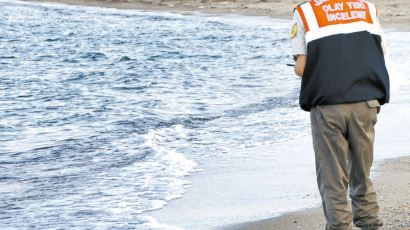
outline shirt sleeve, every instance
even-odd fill
[[[378,27],[380,35],[381,35],[381,44],[383,51],[383,52],[385,56],[388,52],[385,39],[384,36],[383,31],[382,29],[379,21],[377,17],[376,19],[376,23]]]
[[[292,55],[307,55],[307,52],[305,40],[305,30],[304,25],[297,10],[294,11],[293,20],[293,25],[297,24],[295,25],[297,26],[296,30],[296,34],[292,39],[291,37],[292,45]]]

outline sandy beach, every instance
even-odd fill
[[[291,0],[237,0],[233,1],[203,0],[174,0],[140,0],[118,1],[70,0],[55,0],[51,1],[43,0],[39,0],[42,2],[56,2],[68,4],[106,7],[124,9],[158,10],[171,11],[199,11],[204,13],[217,14],[239,14],[253,16],[268,16],[285,19],[291,19],[293,8],[303,1]],[[408,156],[378,162],[375,166],[374,177],[375,186],[377,190],[381,208],[381,215],[385,221],[385,225],[382,229],[410,230],[410,213],[409,209],[410,193],[410,157]],[[301,211],[293,212],[277,217],[264,220],[219,227],[218,230],[259,230],[278,229],[282,230],[299,229],[307,229],[311,230],[324,229],[325,222],[321,208],[318,207]],[[410,0],[392,0],[388,1],[374,0],[373,2],[378,6],[380,22],[384,28],[392,28],[402,31],[410,31]]]
[[[374,180],[375,185],[378,195],[380,206],[381,216],[385,222],[382,229],[389,230],[406,230],[410,229],[410,213],[409,209],[410,189],[409,183],[410,173],[410,157],[402,157],[394,159],[390,159],[376,165],[376,170],[373,172],[377,175]],[[279,217],[260,221],[240,224],[219,228],[219,230],[270,230],[274,229],[287,230],[305,229],[314,230],[325,229],[325,220],[321,208],[314,208],[302,211],[289,213]]]
[[[249,230],[296,230],[300,229],[313,230],[319,230],[324,229],[325,221],[322,209],[320,205],[320,198],[316,195],[305,197],[297,201],[301,207],[304,201],[312,199],[317,201],[315,208],[304,209],[287,206],[287,210],[296,210],[278,216],[274,213],[269,217],[254,218],[250,216],[244,216],[243,213],[254,213],[258,210],[281,207],[282,203],[275,203],[271,188],[281,186],[285,192],[289,188],[288,184],[296,185],[291,181],[282,181],[280,177],[272,174],[272,169],[278,161],[277,152],[285,152],[289,159],[303,153],[298,158],[302,158],[306,167],[310,167],[312,171],[302,171],[303,166],[294,169],[292,173],[297,175],[305,182],[301,185],[306,191],[312,186],[316,187],[316,182],[314,178],[314,155],[310,135],[286,142],[240,150],[249,154],[262,153],[260,157],[227,162],[222,159],[218,165],[211,165],[205,161],[203,171],[191,176],[192,186],[183,197],[175,200],[164,208],[149,214],[159,221],[174,226],[182,227],[182,229]],[[403,135],[410,127],[403,120],[410,109],[410,105],[393,103],[384,106],[378,117],[376,128],[375,158],[372,170],[372,177],[378,196],[381,216],[385,223],[383,230],[410,230],[409,198],[410,194],[410,148],[407,135]],[[215,225],[211,220],[216,220],[223,222],[231,222],[232,224]],[[240,215],[243,220],[229,220],[235,215]],[[247,218],[256,220],[249,222],[244,220]],[[220,216],[224,220],[218,220]],[[290,150],[289,146],[293,146]]]
[[[305,1],[297,0],[227,0],[229,1],[221,0],[130,0],[126,1],[110,0],[56,0],[52,1],[46,0],[38,0],[44,2],[57,2],[69,4],[95,6],[123,9],[165,10],[166,11],[199,11],[204,13],[217,14],[237,14],[253,16],[271,16],[277,18],[291,19],[293,10],[296,5]],[[389,1],[375,0],[371,2],[374,2],[378,8],[379,16],[381,23],[383,27],[394,28],[401,30],[410,31],[410,2],[406,0],[395,0]]]

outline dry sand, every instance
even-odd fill
[[[385,223],[382,229],[387,230],[410,230],[410,209],[409,205],[410,199],[410,157],[401,157],[384,161],[376,166],[374,183],[377,191],[381,215]],[[220,230],[300,230],[320,230],[325,229],[325,220],[321,208],[315,208],[302,211],[289,213],[279,217],[265,220],[240,224],[218,228]]]
[[[298,4],[304,2],[300,0],[37,0],[45,2],[48,1],[79,5],[83,5],[107,7],[126,9],[162,10],[170,11],[174,10],[189,11],[198,11],[206,13],[219,14],[234,14],[270,16],[280,18],[291,19],[293,8]],[[379,17],[383,27],[396,28],[400,30],[410,31],[410,0],[372,0],[378,6]]]

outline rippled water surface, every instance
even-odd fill
[[[300,134],[301,116],[292,116],[292,111],[297,110],[297,81],[285,65],[289,61],[288,24],[266,18],[259,18],[250,23],[247,17],[185,16],[178,14],[120,10],[45,4],[1,1],[0,6],[0,89],[0,208],[0,226],[14,228],[96,228],[143,228],[141,224],[148,221],[144,217],[143,212],[161,207],[171,199],[181,196],[189,184],[185,176],[196,170],[204,157],[229,153],[234,148],[284,140],[291,133]],[[289,114],[276,120],[274,114]]]
[[[145,211],[161,208],[169,201],[181,196],[189,185],[188,175],[201,169],[201,159],[230,154],[233,149],[278,142],[309,133],[306,116],[297,105],[299,80],[285,64],[290,62],[289,22],[260,17],[220,16],[120,10],[11,1],[0,1],[0,134],[0,225],[2,229],[95,229],[149,229],[149,219],[144,215]]]

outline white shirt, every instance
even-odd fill
[[[297,10],[294,11],[293,20],[294,24],[292,25],[296,24],[297,28],[296,29],[296,34],[292,39],[291,37],[292,45],[292,55],[307,55],[307,50],[305,40],[305,31],[304,24]]]
[[[306,32],[305,31],[304,24],[297,10],[294,11],[293,20],[294,24],[297,24],[297,31],[295,36],[291,39],[292,41],[292,55],[307,55],[307,45],[305,41],[305,36]],[[381,35],[381,45],[385,56],[387,53],[387,48],[382,30],[381,26],[378,19],[377,18],[375,22],[378,27],[379,31]]]

